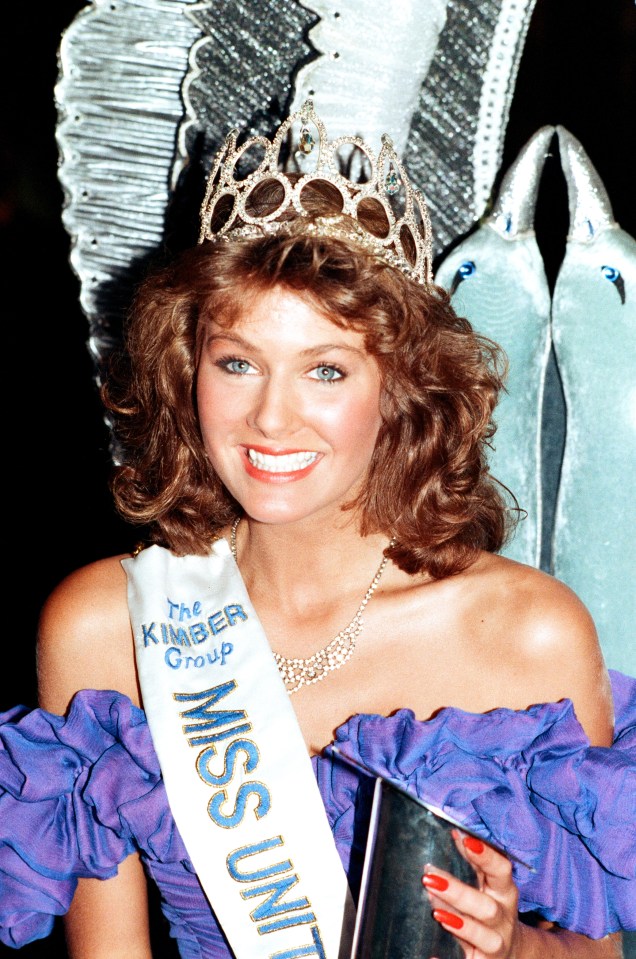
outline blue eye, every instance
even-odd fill
[[[243,375],[248,374],[253,369],[250,363],[246,360],[235,358],[225,359],[220,361],[220,365],[232,374]]]
[[[343,378],[343,372],[334,366],[332,365],[322,364],[311,371],[310,375],[314,374],[316,375],[311,377],[317,379],[323,382],[331,382]]]
[[[473,274],[476,270],[476,266],[474,261],[464,261],[458,269],[458,273],[462,276],[463,280]]]
[[[455,293],[460,284],[471,276],[476,272],[476,264],[472,261],[468,260],[461,263],[456,271],[451,284],[450,291],[451,296]]]
[[[620,271],[614,267],[606,265],[601,267],[601,271],[604,277],[610,281],[615,283],[620,276]]]
[[[615,285],[622,304],[625,304],[625,286],[623,277],[618,269],[609,265],[602,265],[600,269],[604,278]]]

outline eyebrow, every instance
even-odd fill
[[[317,356],[330,350],[343,350],[359,356],[366,356],[366,351],[351,345],[340,343],[324,343],[312,346],[300,351],[300,356]],[[208,342],[223,339],[228,340],[248,349],[258,351],[258,347],[253,344],[239,335],[228,331],[220,331],[220,332],[209,335]]]

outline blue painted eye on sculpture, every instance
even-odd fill
[[[636,241],[616,224],[605,188],[580,143],[562,127],[541,127],[527,143],[504,178],[490,216],[443,260],[437,271],[436,282],[450,291],[455,309],[467,317],[478,331],[500,343],[510,360],[507,387],[495,414],[497,430],[489,459],[492,473],[514,493],[527,516],[502,552],[513,559],[548,570],[572,588],[583,600],[594,618],[608,667],[636,675],[636,645],[631,627],[636,618],[636,592],[632,586],[636,569],[636,525],[632,491],[636,462]],[[533,228],[540,181],[550,141],[557,133],[570,213],[569,237],[551,301],[542,257]],[[546,390],[546,373],[560,378],[566,407],[553,416],[554,389]],[[556,364],[549,367],[551,347]]]
[[[570,230],[564,259],[555,285],[552,307],[552,334],[566,401],[567,427],[553,537],[553,572],[575,590],[593,614],[607,665],[636,676],[636,643],[632,626],[636,620],[636,516],[633,487],[636,470],[636,241],[615,222],[607,192],[579,141],[561,126],[557,128],[562,164],[567,183],[570,217]]]
[[[508,356],[509,368],[506,393],[501,396],[495,415],[497,426],[489,461],[492,474],[512,491],[527,514],[502,552],[510,558],[539,567],[542,545],[542,498],[540,433],[544,381],[550,346],[550,295],[542,259],[533,228],[539,185],[548,146],[554,134],[554,127],[546,126],[537,131],[525,146],[503,180],[493,211],[481,226],[447,256],[438,269],[435,281],[450,291],[455,310],[469,319],[476,330],[500,344]]]

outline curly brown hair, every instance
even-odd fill
[[[355,239],[309,236],[302,224],[290,234],[201,243],[145,279],[137,293],[126,330],[125,348],[102,392],[121,454],[111,485],[117,510],[129,522],[146,525],[150,539],[180,554],[207,552],[212,538],[242,511],[215,473],[206,455],[198,423],[195,390],[200,331],[209,318],[229,327],[249,310],[250,301],[277,286],[293,292],[338,325],[363,333],[367,351],[377,359],[381,376],[381,427],[363,492],[345,508],[357,509],[361,535],[383,531],[397,540],[387,555],[406,573],[426,571],[436,579],[467,568],[479,550],[500,550],[515,519],[516,503],[487,471],[486,450],[495,430],[492,416],[503,381],[505,358],[497,345],[476,333],[466,319],[456,316],[447,293],[441,287],[420,285],[363,248]]]

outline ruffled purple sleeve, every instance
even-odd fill
[[[127,697],[108,691],[83,691],[76,694],[66,717],[18,707],[0,716],[0,942],[15,948],[50,934],[55,916],[67,912],[79,877],[107,878],[116,874],[118,864],[138,846],[136,829],[163,855],[181,841],[171,818],[166,822],[166,798],[144,713],[133,705]]]
[[[408,709],[389,717],[358,715],[339,728],[336,743],[354,760],[413,791],[534,867],[535,872],[515,866],[523,910],[534,910],[570,929],[598,938],[616,929],[636,929],[636,680],[611,672],[616,712],[615,744],[611,749],[591,748],[568,700],[519,712],[500,708],[482,716],[446,708],[429,722],[419,722]],[[106,878],[115,874],[119,863],[137,848],[161,887],[174,934],[205,942],[220,934],[198,884],[170,810],[146,718],[125,696],[109,691],[82,691],[74,697],[67,718],[19,707],[0,717],[0,942],[16,948],[50,933],[54,917],[67,912],[79,877]],[[360,880],[373,782],[327,754],[312,761],[339,852],[353,885]]]
[[[426,723],[418,721],[410,710],[400,710],[389,718],[364,714],[353,718],[338,730],[336,740],[341,752],[375,773],[403,787],[530,865],[536,871],[514,864],[522,911],[535,911],[571,930],[596,938],[621,929],[636,929],[636,680],[611,672],[617,720],[613,748],[591,747],[568,700],[517,711],[499,708],[482,716],[447,707]],[[341,760],[327,756],[318,763],[318,780],[326,807],[332,811],[333,830],[345,865],[349,866],[350,850],[338,838],[356,832],[355,819],[359,776],[351,770],[336,772]]]

